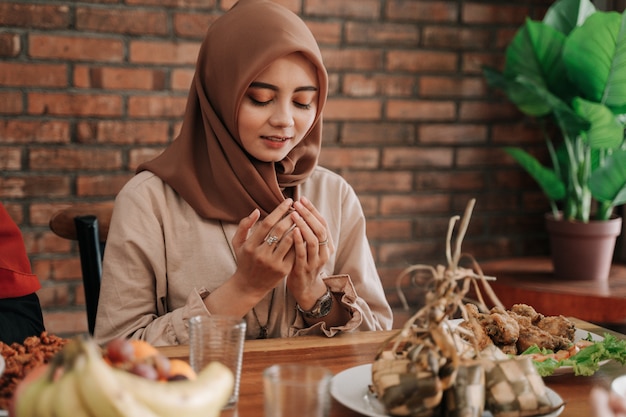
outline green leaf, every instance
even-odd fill
[[[580,26],[586,19],[589,15],[593,14],[596,10],[595,6],[588,0],[559,0],[552,5],[548,10],[543,20],[544,23],[567,35],[577,26]]]
[[[565,44],[566,38],[564,34],[541,22],[537,22],[527,18],[525,23],[518,31],[507,48],[504,76],[511,79],[523,76],[539,87],[544,88],[561,97],[567,98],[576,94],[577,90],[571,83],[568,78],[563,76],[566,72],[566,68],[561,56]]]
[[[616,149],[622,144],[624,137],[624,129],[622,125],[608,107],[604,105],[588,101],[580,98],[575,98],[571,104],[576,113],[583,117],[591,123],[590,128],[585,132],[581,133],[587,144],[593,149]]]
[[[502,90],[512,102],[517,106],[519,110],[528,115],[538,117],[549,115],[552,110],[551,106],[545,101],[542,94],[538,93],[536,85],[525,85],[514,79],[509,79],[495,70],[484,66],[483,71],[488,84],[492,87]]]
[[[611,201],[613,206],[624,204],[626,203],[626,150],[620,149],[615,151],[606,158],[603,166],[593,172],[589,181],[589,186],[594,198],[600,201]]]
[[[616,12],[597,12],[588,17],[583,25],[574,29],[565,42],[563,57],[567,75],[580,89],[584,98],[594,102],[603,103],[612,108],[620,110],[626,105],[626,29],[625,20],[626,14],[622,15]]]
[[[566,191],[564,183],[553,170],[545,167],[533,156],[521,149],[517,148],[508,147],[504,150],[519,163],[526,171],[539,185],[548,198],[553,201],[559,201],[565,197]]]

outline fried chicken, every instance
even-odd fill
[[[525,304],[517,304],[507,311],[500,308],[493,308],[487,313],[480,313],[475,305],[467,304],[467,311],[474,322],[479,323],[482,328],[479,337],[482,346],[488,345],[483,339],[483,333],[487,335],[493,343],[506,353],[517,354],[534,345],[555,351],[568,348],[574,340],[575,326],[571,321],[562,316],[545,316],[539,313],[532,307]]]

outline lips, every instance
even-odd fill
[[[262,136],[263,139],[275,142],[284,142],[291,139],[291,137],[275,136]]]

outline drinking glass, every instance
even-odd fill
[[[328,417],[330,409],[330,388],[332,373],[325,367],[301,364],[278,364],[266,368],[263,373],[265,417]]]
[[[242,318],[230,316],[212,315],[210,316],[196,316],[189,319],[190,345],[190,363],[195,372],[199,372],[211,362],[216,361],[220,362],[229,368],[233,373],[235,380],[232,394],[224,408],[228,409],[234,407],[238,401],[243,352],[246,330],[246,323]]]

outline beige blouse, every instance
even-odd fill
[[[235,272],[236,264],[230,244],[237,225],[202,218],[171,188],[151,172],[144,171],[132,178],[117,195],[104,255],[102,282],[94,338],[101,344],[120,336],[144,339],[155,345],[188,344],[188,319],[196,315],[210,315],[201,298],[217,288]],[[351,319],[342,326],[327,328],[324,322],[308,327],[296,307],[295,299],[286,289],[286,279],[246,316],[248,338],[258,337],[260,325],[267,326],[269,337],[288,337],[306,334],[323,334],[330,337],[340,331],[391,329],[392,314],[373,260],[365,232],[365,219],[358,198],[348,183],[341,176],[318,166],[311,176],[300,188],[301,194],[311,200],[326,220],[337,249],[322,271],[327,286],[336,294],[341,295],[341,301],[351,312]],[[267,316],[271,301],[271,315]]]

